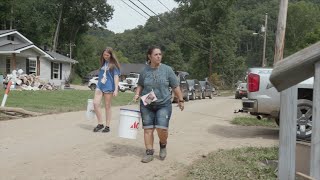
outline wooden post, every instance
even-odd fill
[[[13,53],[12,52],[11,61],[12,66],[11,71],[16,69],[16,55],[17,54]]]
[[[285,90],[280,93],[281,98],[280,117],[280,123],[279,152],[278,179],[283,180],[295,180],[295,158],[296,136],[297,102],[297,86],[295,85]]]
[[[268,13],[266,13],[265,16],[265,24],[264,29],[265,27],[264,32],[264,38],[263,53],[263,58],[262,67],[266,67],[267,66],[266,55],[266,49],[267,33],[267,27],[268,17]]]
[[[320,164],[320,120],[319,122],[320,114],[319,110],[320,106],[320,62],[318,61],[315,65],[314,83],[313,94],[313,103],[312,120],[313,118],[312,125],[312,133],[311,148],[311,152],[310,157],[311,155],[310,162],[310,176],[314,178],[315,179],[320,179],[320,170],[319,172]]]
[[[36,72],[37,70],[36,75],[39,76],[40,76],[40,58],[41,57],[37,56],[37,60],[36,63],[37,61],[36,66]]]
[[[275,52],[274,59],[274,64],[279,61],[283,59],[283,54],[285,35],[286,26],[287,12],[288,4],[288,0],[281,0],[280,5],[278,20],[277,30],[276,35]]]

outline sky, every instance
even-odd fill
[[[168,9],[171,10],[174,8],[178,7],[178,4],[172,0],[140,0],[144,5],[143,5],[137,0],[130,0],[146,12],[148,14],[146,14],[128,0],[107,0],[107,3],[111,5],[114,9],[113,18],[108,22],[107,23],[107,29],[116,33],[121,33],[125,30],[128,29],[132,29],[138,26],[139,25],[143,25],[145,24],[147,20],[145,17],[149,18],[148,13],[150,16],[154,16],[154,13],[158,14],[163,13],[168,11]],[[144,6],[145,5],[148,7],[154,12],[152,12]],[[132,8],[128,7],[129,4]],[[134,8],[135,10],[131,9]]]

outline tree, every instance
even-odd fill
[[[319,29],[320,25],[320,6],[310,2],[302,1],[297,2],[289,4],[288,11],[286,34],[285,56],[292,54],[305,47],[320,40],[319,35],[317,40],[315,35]]]

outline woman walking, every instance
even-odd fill
[[[169,122],[172,113],[171,94],[169,90],[170,86],[178,98],[178,105],[181,110],[185,109],[184,108],[184,102],[177,78],[174,72],[170,66],[161,63],[162,57],[162,53],[159,47],[153,46],[155,47],[150,47],[147,53],[147,61],[148,65],[142,72],[138,81],[138,86],[135,93],[134,100],[136,101],[140,96],[141,98],[140,109],[142,120],[144,132],[144,138],[146,153],[140,162],[147,163],[153,160],[154,148],[153,149],[154,139],[154,131],[156,130],[159,138],[159,142],[160,148],[159,156],[161,160],[165,159],[167,154],[167,150],[166,150],[168,134]]]
[[[108,47],[102,53],[100,59],[100,67],[98,81],[94,97],[94,110],[95,110],[98,121],[98,125],[94,128],[93,132],[98,132],[102,130],[102,132],[109,132],[110,130],[111,112],[111,101],[113,96],[117,96],[118,94],[118,87],[120,72],[120,65],[117,59],[116,58],[112,48]],[[106,122],[106,126],[104,127],[101,110],[101,100],[104,96],[105,104]]]

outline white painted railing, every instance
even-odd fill
[[[297,84],[313,76],[314,76],[313,98],[312,125],[311,153],[310,164],[310,177],[317,180],[320,180],[320,110],[319,112],[320,104],[320,41],[294,54],[275,64],[273,71],[270,77],[270,81],[281,94],[280,122],[279,156],[278,175],[278,179],[283,180],[295,180],[295,157],[296,142],[297,96]]]

